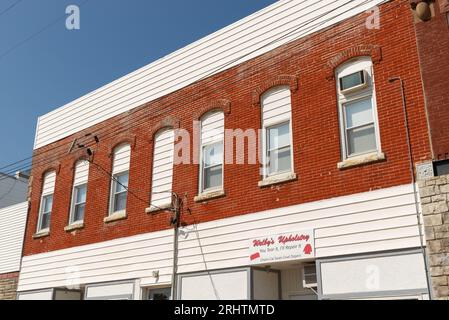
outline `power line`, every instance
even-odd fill
[[[117,134],[126,131],[143,123],[144,122],[134,122],[133,125],[128,126],[123,129],[119,131],[111,130],[109,135],[107,132],[112,128],[109,126],[105,125],[104,128],[99,129],[99,133],[104,131],[106,135],[102,138],[107,137],[111,134]],[[328,37],[322,41],[314,45],[317,45],[339,35],[357,27],[359,25],[355,24],[339,33],[334,34],[332,37]],[[54,154],[54,158],[46,162],[47,159],[43,159],[32,165],[39,165],[47,163],[50,163],[61,156],[64,153]],[[152,120],[152,119],[160,116],[162,114],[157,114],[153,117],[148,118],[147,113],[143,109],[144,115],[136,120],[144,119],[146,121]],[[284,50],[286,51],[304,44],[304,42],[311,39],[311,37],[302,42],[301,42],[293,46],[289,46]],[[166,109],[172,105],[178,105],[179,107],[178,101],[173,102],[173,103],[163,107],[162,109]],[[187,101],[187,103],[191,103],[202,98],[208,94],[206,93],[205,95],[201,96],[196,99]],[[401,5],[401,2],[399,4],[384,11],[384,13],[391,10],[395,9]],[[48,152],[53,149],[57,149],[66,145],[60,145],[47,150],[41,152]],[[239,71],[241,72],[246,72],[248,69],[253,68],[260,63]],[[272,65],[279,63],[289,58],[288,56],[286,59],[275,61]],[[325,23],[335,18],[336,17],[332,17],[321,23],[321,24]],[[365,1],[357,6],[361,6],[365,4],[370,1]],[[260,62],[266,62],[271,60],[270,58]],[[136,113],[143,110],[136,110],[132,113]],[[39,154],[34,156],[36,158],[41,154]],[[223,81],[218,81],[213,84],[215,84]],[[188,99],[179,99],[184,101]],[[313,28],[317,28],[316,24]],[[28,159],[23,159],[25,160],[19,162],[25,161]],[[352,10],[356,7],[349,9]]]
[[[160,210],[169,210],[166,208],[164,209],[153,204],[148,201],[143,199],[129,189],[129,187],[120,182],[112,173],[105,169],[100,165],[96,163],[92,160],[86,160],[90,163],[106,174],[108,176],[116,183],[120,185],[122,187],[130,194],[140,201],[144,203],[147,205],[151,206]]]
[[[285,34],[280,38],[274,40],[268,44],[266,44],[260,48],[253,51],[255,51],[259,50],[266,46],[274,43],[281,40],[285,37],[298,30],[302,27],[306,25],[310,22],[312,22],[321,17],[335,10],[335,9],[332,10],[327,12],[318,17],[309,20],[304,22],[303,25],[296,26],[294,29],[289,31],[289,33]],[[16,164],[32,159],[33,157],[28,157],[13,164],[0,168],[0,170],[2,170]],[[211,75],[216,73],[215,69],[211,74],[208,74],[204,76],[195,82],[198,82],[210,76]],[[54,149],[61,147],[63,147],[63,145],[59,146],[57,146],[48,150],[45,150],[45,154],[46,153]],[[346,5],[349,3],[355,1],[353,0],[347,2],[339,7],[337,9]],[[219,67],[219,70],[223,69],[228,63]],[[320,10],[329,5],[325,5],[319,8]],[[357,6],[365,5],[364,4],[369,1],[365,1],[365,2]],[[242,56],[236,59],[237,60],[241,59],[242,58],[247,55]],[[177,103],[176,101],[171,104],[172,105],[173,105]],[[219,80],[216,84],[220,82],[223,82]],[[34,157],[38,157],[35,153]],[[297,11],[300,12],[305,9],[301,9],[303,10]],[[163,107],[167,109],[167,106]],[[336,17],[332,17],[332,19],[334,18]],[[349,9],[352,10],[353,8]],[[326,21],[323,22],[327,22],[327,19]]]
[[[8,7],[4,9],[4,10],[0,12],[0,16],[4,15],[5,14],[11,10],[23,0],[18,0],[12,4]]]
[[[0,54],[0,60],[1,60],[8,55],[13,51],[20,47],[29,41],[30,41],[57,23],[61,21],[68,16],[64,14],[43,27],[43,28],[32,34],[26,38],[20,41],[11,47]],[[80,7],[87,3],[90,0],[86,0],[78,6],[80,6]]]
[[[139,122],[134,121],[133,124],[126,127],[121,130],[117,131],[107,125],[104,126],[104,128],[99,129],[98,134],[103,131],[105,131],[105,136],[101,137],[103,138],[107,137],[111,134],[117,134],[126,131],[143,123],[153,119],[160,116],[160,114],[157,114],[152,117],[148,117],[146,111],[140,108],[132,113],[136,113],[140,111],[144,113],[143,115],[136,119],[137,120],[143,119],[143,121]],[[343,30],[339,33],[336,33],[315,44],[318,45],[329,40],[334,37],[338,36],[358,26],[357,24],[354,24],[349,27]],[[281,53],[302,45],[309,40],[313,38],[311,37],[301,42],[294,45],[286,47]],[[256,66],[271,60],[270,58],[269,58],[253,66],[250,66],[244,69],[240,70],[240,72],[245,72],[249,69],[253,68]],[[311,26],[315,28],[320,25],[332,20],[336,17],[334,16],[322,22],[318,25]],[[180,102],[176,101],[166,106],[162,109],[175,105],[179,107],[179,103]],[[54,155],[54,158],[46,163],[50,163],[59,157],[62,153]],[[286,57],[285,59],[276,61],[269,66],[271,66],[286,60],[290,57]],[[33,162],[33,166],[34,165],[45,163],[45,159],[43,159],[37,163],[37,164]],[[181,100],[186,101],[186,104],[192,103],[192,100],[188,100],[184,98],[185,99],[178,99]],[[398,7],[400,4],[395,6],[388,9],[388,11],[392,10]],[[369,2],[369,0],[367,0],[357,6],[361,6]],[[208,94],[207,92],[206,94],[195,99],[193,101],[200,99]],[[227,80],[226,82],[235,83],[241,80],[231,81]],[[223,80],[214,82],[216,84],[224,81]],[[347,10],[344,13],[355,8],[355,7]],[[365,20],[361,17],[363,20],[362,24],[364,25]],[[55,149],[64,145],[60,146],[54,146]],[[109,134],[106,132],[110,130]],[[88,143],[86,147],[90,145]]]
[[[126,131],[143,123],[144,122],[134,122],[133,125],[128,126],[125,128],[119,131],[111,130],[111,134],[116,134],[121,132]],[[333,37],[334,37],[348,31],[349,30],[354,28],[358,25],[354,25],[344,30],[340,33],[335,34],[331,37],[329,37],[320,42],[321,43],[327,41]],[[156,115],[150,118],[147,116],[145,110],[142,111],[144,112],[143,117],[140,117],[140,119],[144,119],[144,121],[148,121],[159,116],[161,114],[156,114]],[[112,127],[105,125],[104,128],[99,129],[98,133],[99,132],[106,131],[106,133]],[[285,49],[285,51],[299,46],[303,44],[303,42],[302,42],[292,46],[290,46]],[[172,105],[176,105],[175,104],[179,106],[178,101],[175,101],[170,105],[163,107],[166,109]],[[336,17],[334,16],[320,23],[321,24],[326,23]],[[274,65],[289,58],[288,56],[287,58],[280,61],[276,61],[271,65]],[[250,66],[250,67],[240,71],[241,72],[246,72],[246,71],[255,66]],[[40,164],[45,162],[45,158],[38,163],[34,163],[34,165]],[[206,95],[208,94],[206,92],[206,94],[193,100],[194,101],[200,99]],[[365,1],[357,6],[361,6],[365,4],[370,1]],[[64,146],[65,145],[61,145],[59,146],[55,146],[54,149]],[[56,154],[54,158],[58,158],[61,154]],[[141,110],[137,110],[132,113],[136,113],[143,110]],[[261,62],[260,64],[270,60],[271,59],[267,59],[267,60]],[[311,27],[316,29],[317,24]],[[187,103],[192,103],[191,99],[190,101],[187,101]],[[103,138],[108,136],[110,134],[106,134]],[[219,82],[224,82],[222,81],[216,81],[215,84]],[[352,8],[346,11],[352,10],[356,7]],[[391,10],[395,8],[396,7],[393,7],[388,10]],[[54,159],[47,162],[48,163],[54,160]],[[48,153],[49,150],[44,151]],[[240,81],[238,80],[233,83]],[[185,98],[181,100],[186,100]],[[304,42],[308,40],[306,38],[306,40]]]
[[[305,25],[321,17],[322,16],[320,16],[309,20],[291,30],[286,34],[279,38],[274,40],[258,49],[257,49],[238,58],[235,59],[237,60],[241,59],[247,55],[254,53],[254,52],[264,48],[264,47],[272,44],[276,42],[281,40],[285,37],[298,30]],[[18,161],[10,165],[0,168],[0,170],[10,167],[19,163],[24,162],[33,158],[34,157],[28,157],[28,158]],[[195,82],[198,82],[216,73],[217,71],[213,70],[210,74],[207,74]],[[226,67],[229,63],[227,63],[221,66],[220,66],[218,70],[221,70]],[[337,8],[339,8],[344,6],[351,2],[355,0],[351,0]],[[328,6],[328,4],[321,7],[319,8],[322,9],[327,6]],[[54,148],[45,151],[46,154],[48,152]],[[331,11],[328,12],[322,15],[323,16],[331,12]],[[297,11],[300,12],[305,9]],[[175,103],[175,102],[171,104],[172,105],[176,104]],[[55,149],[59,147],[60,146],[56,146]],[[163,107],[167,109],[167,106]],[[154,117],[159,116],[158,114]],[[301,2],[302,3],[306,1]],[[33,156],[36,157],[36,155]],[[229,62],[232,63],[234,62]]]

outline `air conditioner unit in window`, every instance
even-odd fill
[[[310,263],[312,264],[305,264],[303,267],[302,273],[303,277],[303,288],[316,288],[317,286],[317,280],[316,267],[315,263]]]
[[[367,87],[368,87],[368,82],[369,76],[367,71],[366,70],[362,70],[339,78],[340,90],[341,94],[346,94],[363,89]]]

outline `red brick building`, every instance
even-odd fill
[[[431,112],[442,87],[434,87],[426,65],[432,63],[421,46],[424,25],[417,25],[409,0],[401,1],[335,1],[331,4],[317,1],[306,6],[300,1],[281,1],[167,57],[93,92],[39,119],[33,163],[31,197],[18,297],[63,298],[153,298],[173,294],[179,299],[260,298],[303,299],[318,298],[374,298],[378,297],[429,298],[428,268],[424,253],[426,245],[418,223],[420,213],[409,165],[433,160],[438,145],[443,145],[444,132],[436,130],[429,139],[428,125],[440,121]],[[250,158],[255,144],[263,158],[255,164],[237,164],[236,149],[232,163],[225,163],[223,154],[230,152],[222,134],[225,129],[262,130],[260,141],[245,144],[245,155]],[[177,164],[163,156],[177,151],[173,138],[182,129],[191,135],[188,153],[193,160],[198,153],[200,162]],[[173,239],[171,190],[179,197],[180,228]],[[399,83],[390,81],[398,76],[405,83],[407,112],[405,117]],[[194,139],[195,121],[199,121],[199,139]],[[270,251],[272,247],[285,252],[281,257]]]

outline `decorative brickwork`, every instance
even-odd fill
[[[435,15],[428,21],[424,22],[420,21],[415,24],[417,42],[419,54],[423,85],[424,86],[431,141],[433,150],[433,156],[435,160],[440,160],[449,159],[449,75],[449,65],[448,61],[449,53],[449,27],[446,13],[449,9],[449,3],[445,0],[437,0],[438,4],[433,5]]]
[[[382,59],[382,54],[381,47],[377,45],[359,45],[350,47],[339,53],[327,61],[327,74],[326,78],[330,80],[335,78],[335,69],[344,62],[353,58],[363,56],[367,56],[371,57],[373,64],[381,63],[380,62]]]
[[[260,98],[263,93],[268,90],[274,87],[284,85],[288,85],[290,88],[291,92],[296,92],[298,89],[298,79],[296,76],[290,75],[279,75],[270,80],[266,81],[256,89],[254,90],[253,95],[253,105],[258,106],[260,106]]]
[[[213,110],[218,110],[216,109],[222,110],[225,116],[228,116],[231,112],[231,101],[227,99],[220,99],[205,103],[204,103],[195,107],[195,110],[193,114],[193,118],[194,120],[198,120],[206,113]]]

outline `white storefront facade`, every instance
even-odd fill
[[[427,275],[417,214],[412,184],[259,212],[180,228],[176,291],[171,288],[173,265],[173,229],[23,257],[18,290],[18,299],[146,299],[169,298],[174,291],[177,299],[393,299],[429,299]]]

